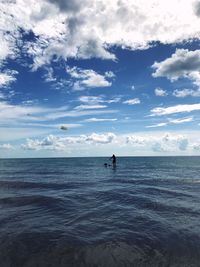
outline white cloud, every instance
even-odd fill
[[[106,114],[106,116],[109,114],[115,113],[118,111],[113,109],[108,110],[101,106],[83,106],[76,109],[70,109],[66,106],[59,107],[57,108],[37,106],[30,103],[25,105],[16,105],[5,102],[0,102],[0,140],[6,142],[12,140],[17,140],[19,139],[51,133],[59,130],[61,125],[66,125],[69,129],[83,126],[79,123],[76,123],[79,117],[100,115],[101,114]],[[70,118],[74,118],[73,123],[69,123]]]
[[[153,73],[153,77],[166,77],[172,81],[176,80],[181,77],[187,77],[192,73],[198,71],[200,67],[200,50],[190,51],[187,49],[176,49],[176,52],[169,58],[168,58],[161,62],[155,62],[152,66],[153,69],[155,69],[155,72]]]
[[[13,146],[8,143],[6,144],[0,144],[0,150],[10,150],[14,148]]]
[[[158,123],[153,125],[147,126],[145,127],[148,128],[154,128],[166,126],[168,123],[166,122],[162,122],[164,123]]]
[[[193,121],[193,117],[187,117],[185,118],[172,119],[168,119],[169,121],[169,123],[176,124],[181,124],[187,122],[192,122]]]
[[[178,149],[178,150],[183,151],[187,150],[189,142],[187,137],[183,135],[175,135],[177,136],[170,134],[165,134],[167,135],[163,136],[161,140],[154,142],[152,146],[152,150],[156,152],[175,151]]]
[[[158,87],[158,89],[157,87],[154,91],[156,96],[160,96],[163,97],[168,95],[166,91],[166,90],[163,89]]]
[[[106,73],[105,71],[105,76],[109,78],[114,78],[115,76],[115,74],[111,71],[107,71]]]
[[[55,137],[57,136],[50,135],[45,138],[41,140],[35,139],[27,139],[27,140],[26,144],[22,144],[22,148],[26,150],[38,150],[42,149],[59,150],[63,150],[64,148],[64,146],[62,142],[60,142],[59,138]]]
[[[50,135],[40,140],[38,139],[27,139],[26,143],[22,144],[22,148],[26,150],[39,150],[43,149],[54,150],[67,150],[69,145],[74,144],[87,144],[96,145],[107,144],[111,143],[115,140],[116,136],[115,134],[111,133],[99,134],[93,133],[89,135],[72,136],[64,137]]]
[[[121,96],[116,96],[114,97],[113,97],[110,99],[105,100],[105,102],[110,103],[117,103],[121,101]]]
[[[163,122],[148,126],[145,127],[147,128],[152,128],[161,127],[171,124],[180,124],[184,123],[191,122],[193,121],[193,117],[186,117],[182,118],[178,118],[176,119],[168,118],[168,121],[167,122]]]
[[[90,119],[85,119],[84,122],[108,122],[117,121],[117,119],[115,118],[88,118]]]
[[[132,98],[134,99],[128,99],[130,100],[123,101],[123,104],[133,105],[138,104],[140,104],[140,99],[136,98]]]
[[[86,137],[85,141],[90,144],[107,144],[113,142],[115,140],[116,136],[114,133],[110,133],[100,134],[93,133],[93,134],[86,136]]]
[[[108,107],[105,105],[80,105],[78,106],[77,106],[73,109],[78,110],[83,110],[96,109],[100,109]]]
[[[101,96],[80,96],[79,99],[80,102],[93,105],[98,104],[104,102],[103,97]]]
[[[181,41],[199,37],[199,4],[193,5],[193,1],[183,0],[171,0],[166,2],[157,0],[138,0],[133,2],[128,0],[98,1],[87,0],[83,2],[79,1],[52,1],[54,0],[44,1],[30,0],[27,5],[27,0],[17,0],[12,2],[4,1],[0,3],[1,20],[0,21],[2,33],[0,36],[0,60],[17,56],[21,51],[33,58],[33,67],[35,69],[54,60],[61,58],[66,59],[71,57],[76,58],[87,58],[98,57],[104,59],[115,59],[115,55],[111,54],[110,47],[115,45],[125,47],[132,49],[143,49],[149,47],[152,42],[160,42],[165,44],[181,42]],[[23,35],[31,31],[36,36],[35,40],[27,42],[26,45],[22,42]]]
[[[13,70],[7,70],[7,71],[0,73],[0,87],[5,87],[9,85],[13,82],[16,81],[16,77],[15,77],[18,72]]]
[[[66,106],[62,106],[57,108],[48,107],[50,108],[40,106],[28,105],[16,105],[10,104],[5,101],[0,103],[0,124],[12,124],[22,122],[26,123],[30,122],[34,122],[49,121],[70,117],[77,117],[89,115],[104,114],[116,113],[118,110],[97,110],[99,109],[103,109],[107,107],[106,105],[82,105],[78,106],[73,109],[68,109],[70,108]]]
[[[186,150],[189,142],[187,137],[183,135],[179,135],[175,136],[171,134],[166,134],[162,139],[162,140],[164,143],[164,144],[168,145],[168,144],[173,147],[174,146],[178,146],[179,150]]]
[[[45,81],[48,82],[56,82],[57,80],[54,75],[54,71],[52,67],[50,67],[46,69],[47,72],[44,76]]]
[[[151,113],[153,113],[149,116],[157,116],[168,115],[178,113],[184,113],[200,110],[200,105],[199,103],[197,104],[191,104],[179,105],[167,107],[166,108],[162,107],[157,107],[151,110]]]
[[[183,151],[187,150],[189,144],[189,140],[187,136],[182,134],[176,133],[162,133],[156,132],[154,133],[150,133],[130,135],[126,137],[126,143],[131,146],[136,147],[140,147],[140,149],[149,147],[148,148],[155,152],[164,152]]]
[[[109,103],[107,104],[116,103],[120,102],[121,98],[121,96],[116,96],[112,97],[109,99],[106,98],[105,95],[102,95],[98,96],[81,96],[79,97],[79,101],[85,104],[91,105],[95,105],[103,103]]]
[[[130,135],[126,137],[126,143],[129,144],[133,144],[137,146],[139,145],[140,146],[145,146],[145,144],[147,141],[146,137],[143,137],[135,135]]]
[[[174,90],[173,94],[175,97],[182,98],[189,96],[196,97],[200,97],[200,90],[198,89],[199,90],[188,89],[184,89],[180,90],[176,89],[177,90]]]
[[[108,76],[108,72],[107,72],[103,75],[98,74],[98,73],[93,70],[87,69],[82,69],[75,67],[72,68],[68,67],[66,69],[67,72],[71,77],[74,81],[73,82],[73,86],[74,90],[84,90],[85,88],[104,87],[108,87],[112,85],[112,83],[106,80],[106,78],[110,78],[114,76]]]
[[[64,111],[53,111],[48,113],[50,114],[42,115],[44,116],[39,118],[42,120],[52,120],[64,118],[68,117],[72,117],[76,118],[78,117],[90,115],[105,114],[115,113],[119,111],[111,109],[110,110],[106,109],[105,110],[102,108],[104,110],[97,109],[93,106],[90,110],[90,108],[88,109],[80,108],[80,105],[78,109],[68,110],[67,109]]]
[[[39,114],[43,112],[48,112],[48,109],[45,109],[41,107],[28,106],[24,105],[16,105],[10,104],[4,101],[5,102],[0,102],[0,122],[7,122],[8,120],[23,119],[31,119],[30,114],[34,115]]]
[[[156,71],[153,73],[153,77],[164,77],[168,78],[172,82],[177,80],[180,78],[186,78],[192,81],[195,86],[197,86],[197,90],[187,89],[179,90],[175,90],[173,94],[177,97],[193,96],[195,97],[200,96],[200,50],[190,51],[187,49],[176,49],[176,52],[169,58],[168,58],[161,62],[155,62],[152,66],[152,68]]]

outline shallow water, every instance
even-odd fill
[[[70,158],[48,159],[0,159],[0,267],[34,267],[95,266],[144,266],[161,267],[178,266],[182,267],[200,266],[200,157],[131,157],[127,158],[118,158],[117,168],[104,167],[104,163],[109,161],[105,158]]]

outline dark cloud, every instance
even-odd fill
[[[196,1],[194,4],[194,12],[196,15],[196,16],[200,17],[200,1]]]
[[[77,0],[46,0],[50,3],[54,4],[59,7],[60,11],[65,12],[78,12],[80,10],[81,6],[81,1]]]
[[[110,54],[104,50],[104,49],[101,44],[97,39],[92,39],[91,37],[91,39],[87,41],[84,45],[80,47],[79,51],[81,55],[82,58],[95,57],[96,57],[97,54],[101,55],[101,56],[106,58],[107,53],[109,58],[110,56]]]

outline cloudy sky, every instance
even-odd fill
[[[124,156],[161,155],[200,155],[200,0],[194,0],[83,0],[0,0],[0,157],[95,156],[107,156],[113,154]]]

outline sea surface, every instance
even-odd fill
[[[0,267],[85,267],[113,267],[133,266],[140,267],[196,267],[200,266],[200,157],[122,157],[117,159],[117,167],[105,167],[103,163],[110,163],[108,158],[62,158],[40,159],[0,159]]]

